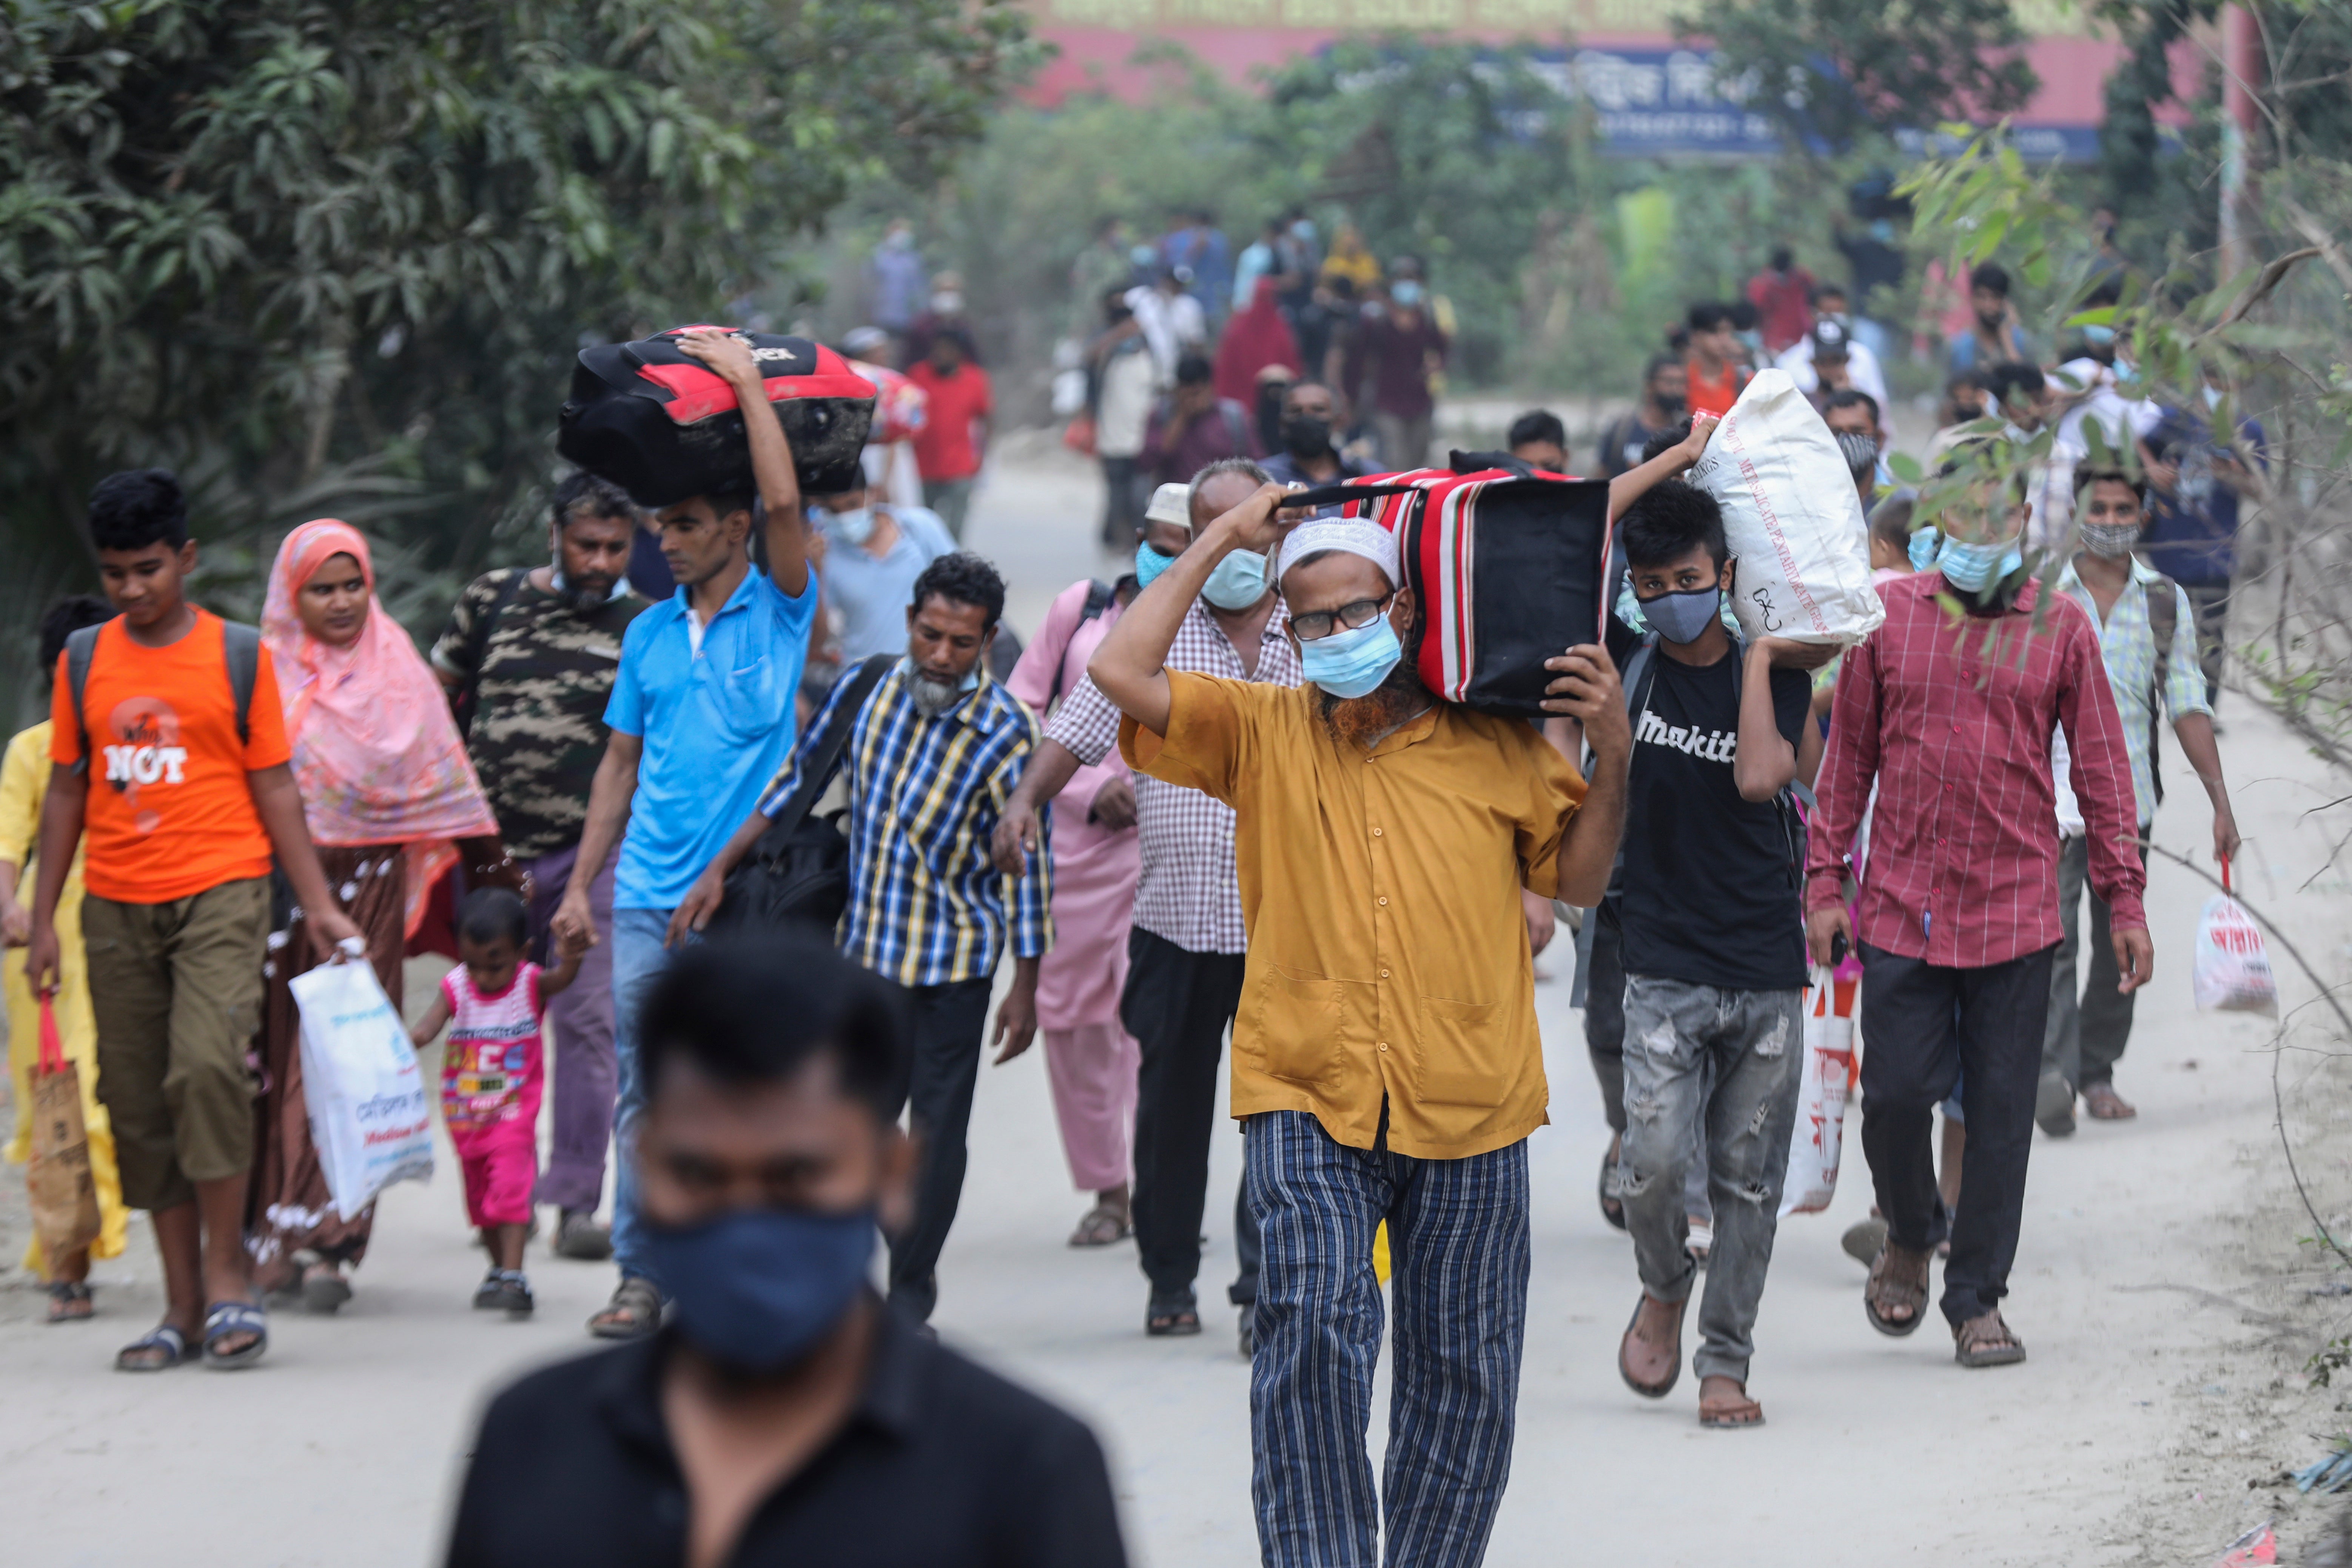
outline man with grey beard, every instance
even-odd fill
[[[1003,610],[1004,584],[992,565],[967,552],[935,559],[916,581],[908,614],[908,651],[856,712],[844,755],[851,889],[837,937],[844,953],[908,989],[913,1044],[908,1080],[899,1087],[920,1152],[914,1222],[891,1240],[889,1299],[919,1321],[928,1320],[937,1300],[936,1265],[959,1205],[967,1160],[966,1137],[994,970],[1009,944],[1016,969],[992,1032],[999,1065],[1026,1051],[1034,1035],[1038,963],[1050,941],[1050,833],[1027,854],[1017,876],[1002,875],[991,856],[996,824],[1042,737],[1036,718],[990,677],[984,658]],[[802,787],[804,767],[830,732],[854,681],[843,679],[753,812],[689,891],[674,918],[674,932],[700,931],[723,900],[725,878]]]

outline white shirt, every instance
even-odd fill
[[[1133,458],[1142,450],[1159,383],[1151,353],[1129,352],[1114,355],[1104,363],[1097,408],[1096,448],[1098,455],[1110,458]]]
[[[1878,403],[1880,426],[1892,439],[1894,410],[1879,361],[1874,352],[1859,340],[1848,339],[1848,376],[1853,387],[1867,394]],[[1799,391],[1809,394],[1817,390],[1821,383],[1812,363],[1813,341],[1809,335],[1783,353],[1776,362],[1778,367],[1790,374]]]

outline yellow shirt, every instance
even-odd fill
[[[0,858],[20,867],[19,901],[29,910],[34,900],[33,862],[37,850],[40,819],[52,770],[49,755],[52,724],[46,719],[17,733],[6,745],[5,763],[0,765]],[[60,901],[61,908],[68,900],[78,906],[81,889],[82,851],[78,846]]]
[[[1519,886],[1549,898],[1556,892],[1556,854],[1584,784],[1533,726],[1441,703],[1367,751],[1329,735],[1314,686],[1281,688],[1171,671],[1171,720],[1165,738],[1124,721],[1120,746],[1133,767],[1166,782],[1199,789],[1234,808],[1237,875],[1249,938],[1244,993],[1233,1031],[1232,1115],[1290,1109],[1312,1113],[1337,1142],[1374,1147],[1384,1096],[1389,1105],[1388,1148],[1416,1158],[1462,1158],[1512,1144],[1545,1121],[1548,1099]]]

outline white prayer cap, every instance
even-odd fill
[[[1328,552],[1344,552],[1364,558],[1382,569],[1392,588],[1402,585],[1398,549],[1394,534],[1388,529],[1370,520],[1331,517],[1308,520],[1293,530],[1283,542],[1277,580],[1307,556]]]
[[[1147,522],[1172,523],[1189,527],[1191,523],[1191,486],[1180,483],[1162,483],[1157,487],[1149,504],[1146,514]]]

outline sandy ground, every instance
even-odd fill
[[[1860,1312],[1861,1271],[1836,1241],[1871,1201],[1857,1150],[1832,1213],[1786,1223],[1759,1329],[1753,1389],[1770,1413],[1763,1431],[1701,1433],[1691,1383],[1653,1405],[1619,1385],[1613,1349],[1636,1290],[1630,1244],[1602,1225],[1591,1194],[1605,1132],[1560,951],[1538,994],[1551,1076],[1553,1124],[1534,1136],[1535,1260],[1515,1472],[1488,1561],[1499,1564],[1601,1563],[2206,1563],[2239,1531],[2277,1514],[2291,1545],[2317,1518],[2277,1482],[2346,1424],[2331,1391],[2306,1391],[2303,1359],[2346,1327],[2347,1301],[2310,1293],[2326,1276],[2291,1198],[2273,1127],[2268,1021],[2193,1011],[2187,955],[2204,887],[2159,862],[2150,897],[2159,969],[2118,1083],[2143,1109],[2138,1121],[2038,1142],[2011,1313],[2032,1356],[2019,1369],[1964,1373],[1937,1324],[1903,1342],[1873,1334]],[[539,1316],[517,1325],[468,1310],[481,1259],[469,1247],[453,1165],[386,1194],[353,1302],[331,1320],[278,1310],[268,1360],[249,1375],[117,1376],[108,1361],[159,1309],[149,1235],[98,1271],[101,1316],[88,1327],[44,1327],[39,1292],[19,1273],[0,1285],[0,1553],[8,1563],[117,1565],[166,1552],[181,1568],[415,1564],[433,1559],[480,1400],[522,1367],[588,1348],[580,1325],[611,1286],[609,1268],[531,1256]],[[1252,1562],[1245,1368],[1221,1306],[1199,1340],[1147,1342],[1140,1331],[1146,1291],[1129,1248],[1074,1253],[1063,1238],[1083,1207],[1060,1157],[1039,1058],[982,1071],[963,1211],[944,1258],[939,1324],[948,1341],[1083,1411],[1108,1447],[1136,1559],[1162,1566]],[[2352,955],[2352,886],[2326,862],[2336,834],[2310,812],[2343,792],[2278,726],[2231,698],[2223,743],[2248,839],[2245,884],[2333,981]],[[1011,618],[1033,627],[1053,591],[1089,569],[1097,492],[1085,465],[1031,447],[982,492],[973,539],[1016,583]],[[2328,1215],[2352,1206],[2343,1089],[2307,1011],[2285,1070],[2304,1170]],[[1216,1139],[1203,1304],[1222,1300],[1240,1138]],[[2158,843],[2191,850],[2207,837],[2199,790],[2168,742],[2170,797],[2155,828]],[[13,1268],[25,1234],[21,1184],[0,1181],[0,1256]],[[2312,983],[2289,973],[2289,1004],[2310,1002]]]

